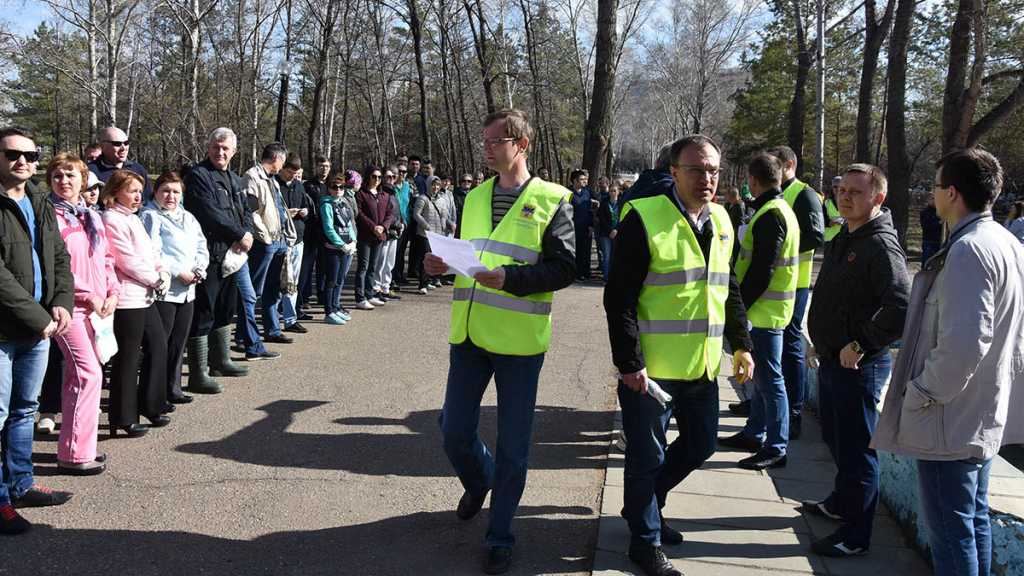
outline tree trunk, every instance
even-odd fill
[[[981,90],[987,52],[986,48],[985,5],[984,0],[959,0],[958,10],[951,30],[949,51],[950,55],[943,102],[943,129],[942,152],[966,146]],[[968,78],[968,61],[970,56],[972,36],[974,47],[974,58]]]
[[[874,84],[878,66],[879,54],[887,34],[896,0],[888,0],[882,20],[877,19],[875,0],[866,0],[864,4],[865,16],[865,43],[859,91],[856,127],[856,138],[855,161],[865,163],[870,162],[871,150]]]
[[[888,106],[886,111],[888,160],[888,194],[886,202],[891,212],[902,245],[906,248],[906,234],[909,218],[909,190],[912,173],[912,168],[907,151],[905,116],[906,112],[906,90],[907,56],[915,7],[918,0],[898,0],[889,48],[888,71]]]
[[[797,69],[793,96],[789,109],[789,124],[787,136],[788,145],[795,153],[797,157],[797,167],[796,172],[799,177],[803,172],[804,165],[803,154],[806,113],[806,89],[812,64],[810,50],[803,19],[800,0],[793,0],[794,14],[794,29],[796,33],[797,51]]]
[[[107,39],[106,43],[107,51],[106,65],[107,71],[107,125],[111,126],[116,125],[117,119],[117,79],[118,75],[117,68],[117,55],[115,43],[115,29],[113,9],[113,0],[106,0],[107,7],[106,30]]]
[[[412,35],[420,103],[420,127],[423,150],[428,158],[432,153],[432,144],[429,126],[429,114],[428,110],[422,39],[423,34],[422,23],[418,8],[417,0],[407,0],[410,31]]]
[[[602,162],[608,149],[609,141],[610,118],[615,84],[615,48],[618,44],[616,21],[619,0],[598,0],[598,12],[596,42],[596,55],[592,101],[585,128],[585,136],[583,165],[595,182],[602,172]]]
[[[492,57],[489,51],[486,30],[486,21],[484,17],[482,4],[481,0],[463,0],[463,5],[469,22],[479,66],[484,91],[487,113],[493,113],[496,109],[493,88],[494,79],[491,72],[492,64]]]
[[[88,14],[89,20],[87,30],[88,54],[89,80],[90,84],[89,88],[90,116],[90,139],[95,138],[98,133],[98,100],[96,91],[99,73],[96,46],[97,36],[95,20],[96,4],[96,0],[89,0],[88,5]]]
[[[313,77],[313,100],[309,115],[310,121],[306,134],[307,160],[309,166],[314,166],[315,141],[320,129],[323,116],[322,111],[325,94],[328,83],[328,61],[332,39],[334,32],[334,22],[336,18],[336,8],[337,0],[328,0],[326,11],[319,37],[319,42],[316,48],[316,66]]]

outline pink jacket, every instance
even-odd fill
[[[110,247],[110,252],[114,259],[117,278],[122,284],[117,309],[135,309],[149,307],[155,300],[155,287],[159,284],[162,267],[159,255],[139,216],[117,203],[103,212],[103,218]]]
[[[57,223],[70,258],[70,266],[74,281],[74,313],[87,315],[93,311],[88,299],[96,297],[103,301],[110,296],[119,295],[120,285],[115,272],[114,258],[109,249],[109,244],[104,227],[98,230],[99,240],[95,249],[91,249],[88,235],[81,221],[73,215],[66,214],[62,209],[56,209]]]

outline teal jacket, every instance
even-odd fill
[[[320,199],[320,213],[323,230],[327,243],[339,247],[349,243],[356,238],[355,219],[350,207],[344,198],[336,198],[326,193]],[[347,232],[348,242],[343,238],[339,230]]]

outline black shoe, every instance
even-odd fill
[[[286,344],[290,344],[294,342],[294,338],[280,334],[276,335],[269,335],[264,338],[264,342],[269,343]]]
[[[297,320],[300,321],[310,321],[314,320],[314,318],[310,313],[306,312],[301,313],[297,315]]]
[[[816,516],[838,521],[842,521],[842,516],[828,509],[826,500],[819,501],[803,501],[798,509],[803,512]]]
[[[659,547],[646,545],[642,546],[631,546],[629,551],[628,556],[633,562],[640,566],[643,572],[648,576],[683,576],[682,572],[676,569],[664,554],[663,550]]]
[[[802,431],[802,421],[801,414],[797,413],[790,413],[789,430],[788,440],[798,440]]]
[[[866,554],[868,547],[851,546],[845,543],[842,535],[838,531],[829,536],[813,542],[811,546],[813,552],[821,556],[836,558],[842,558]]]
[[[165,403],[165,404],[161,410],[161,414],[167,414],[175,412],[176,408],[174,404],[167,402],[169,403]]]
[[[27,532],[31,527],[31,523],[17,513],[13,506],[9,504],[0,505],[0,534],[7,535],[17,535]]]
[[[91,462],[81,463],[66,463],[58,460],[58,468],[62,474],[77,476],[88,476],[102,474],[106,468],[105,460],[101,461],[97,459]]]
[[[730,436],[718,438],[717,442],[719,446],[731,448],[741,451],[756,453],[760,451],[763,443],[740,432]]]
[[[758,470],[771,469],[785,467],[787,463],[787,458],[785,454],[773,454],[761,451],[747,458],[742,459],[738,463],[738,467],[750,470]]]
[[[295,333],[302,334],[308,333],[308,329],[303,326],[298,322],[292,324],[287,326],[282,330],[285,332]]]
[[[194,397],[183,394],[179,396],[172,396],[167,399],[172,404],[185,404],[193,402]]]
[[[265,351],[261,353],[246,353],[245,358],[248,361],[257,361],[275,359],[279,358],[281,354],[277,352]]]
[[[171,422],[170,418],[164,415],[159,415],[155,417],[144,416],[149,420],[149,428],[157,428],[167,426]]]
[[[512,548],[506,547],[499,547],[495,546],[489,548],[486,562],[484,568],[484,572],[489,575],[502,574],[509,570],[512,562]]]
[[[747,399],[738,403],[730,403],[728,406],[729,411],[734,415],[744,417],[750,416],[751,410],[751,400]]]
[[[460,500],[456,512],[457,517],[462,520],[468,520],[474,517],[481,509],[485,500],[487,493],[486,491],[478,497],[472,496],[469,491],[466,491]]]
[[[235,344],[230,347],[231,352],[241,353],[245,353],[246,349],[244,345],[240,344]]]
[[[663,518],[661,519],[660,536],[660,540],[663,545],[678,545],[683,543],[684,537],[682,532],[674,528]]]
[[[137,438],[143,436],[148,433],[149,427],[144,424],[137,423],[121,426],[110,426],[110,438],[116,438],[120,433],[124,433],[129,438]]]
[[[72,498],[73,494],[69,492],[59,491],[52,490],[38,485],[33,485],[29,490],[19,497],[10,499],[14,508],[44,507],[61,505],[67,502]]]

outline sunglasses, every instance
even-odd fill
[[[336,184],[330,186],[330,189],[335,190],[342,190],[344,189],[344,185],[340,185]]]
[[[16,162],[20,157],[24,156],[25,160],[30,163],[37,162],[40,156],[40,151],[24,151],[7,149],[3,151],[6,159],[11,162]]]
[[[464,179],[460,181],[463,183],[472,183],[472,180],[470,179]]]
[[[118,141],[113,141],[107,140],[109,141],[105,141],[115,147],[126,147],[130,145],[130,140]]]
[[[383,177],[388,178],[394,178],[397,177],[393,174],[387,174]]]
[[[371,174],[370,177],[372,179],[380,179],[382,175],[378,174]]]
[[[403,169],[401,169],[397,171],[401,174],[403,174],[407,173],[407,170]]]

